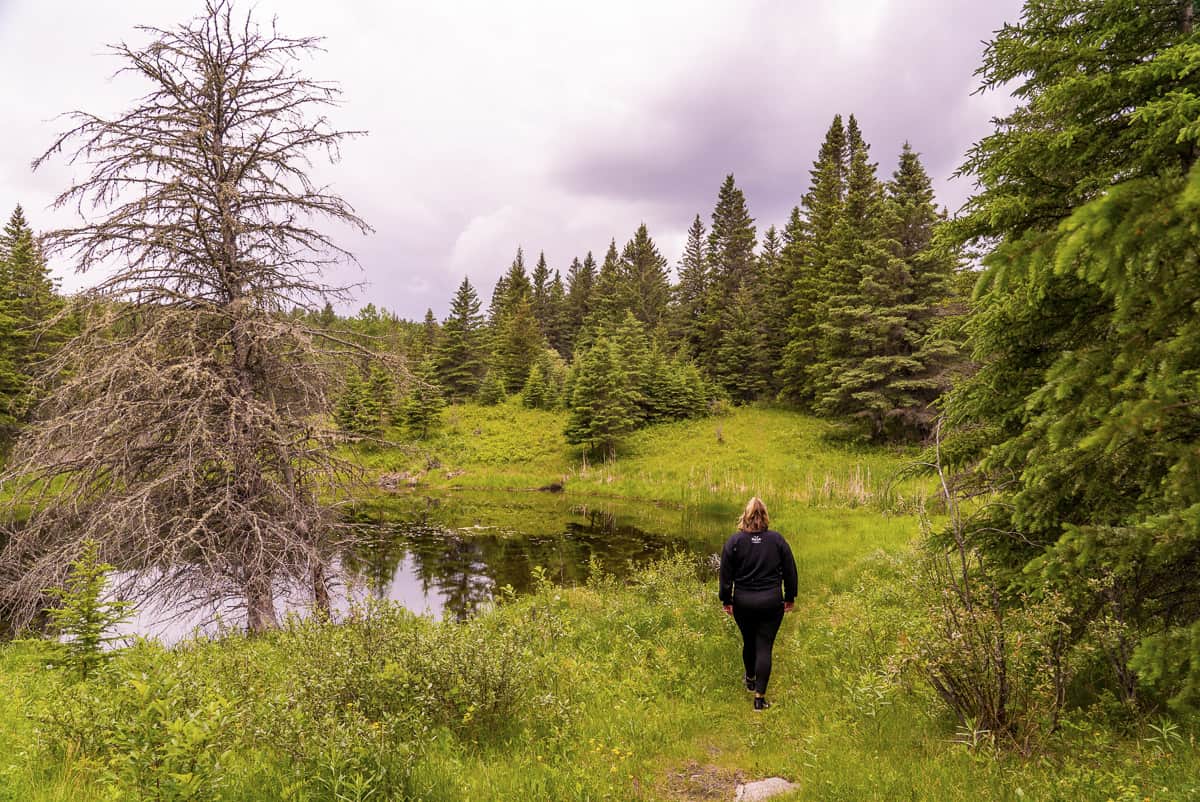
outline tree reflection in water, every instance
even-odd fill
[[[624,578],[646,563],[676,551],[704,556],[718,549],[733,519],[730,510],[684,510],[648,505],[585,507],[539,496],[520,498],[489,496],[445,499],[409,499],[358,515],[359,525],[373,529],[369,544],[347,559],[345,567],[357,575],[375,597],[396,599],[416,612],[465,619],[490,600],[498,587],[510,586],[519,593],[531,590],[535,567],[540,565],[549,579],[564,585],[584,583],[594,560],[608,573]]]

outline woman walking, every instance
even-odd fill
[[[771,671],[773,645],[785,611],[791,611],[797,591],[797,570],[790,547],[781,534],[770,529],[766,506],[755,496],[747,504],[738,522],[738,531],[729,538],[722,549],[719,576],[719,597],[726,613],[734,617],[743,638],[742,658],[745,670],[744,680],[747,690],[754,690],[753,710],[760,711],[769,707],[765,694]]]

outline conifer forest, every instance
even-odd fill
[[[357,207],[338,170],[366,133],[353,128],[354,81],[326,82],[321,59],[354,43],[237,0],[201,0],[166,23],[140,25],[104,52],[134,92],[116,108],[64,108],[37,152],[0,155],[53,189],[47,208],[0,184],[0,458],[0,800],[697,800],[751,798],[753,781],[781,782],[779,799],[1200,800],[1200,108],[1200,39],[1192,0],[1027,0],[982,43],[971,87],[1007,103],[943,176],[925,152],[928,129],[900,131],[878,110],[790,97],[825,133],[769,157],[798,164],[785,208],[732,169],[669,224],[650,198],[641,224],[563,249],[518,231],[485,258],[490,278],[454,273],[455,291],[421,316],[374,287],[368,247],[390,223]],[[744,694],[739,630],[717,600],[718,556],[750,497],[761,497],[796,558],[799,592],[777,636],[769,706]],[[417,288],[428,266],[399,265],[389,279]],[[938,196],[950,178],[970,190],[957,209]],[[340,280],[359,255],[363,285]]]

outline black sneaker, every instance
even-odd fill
[[[755,697],[753,703],[753,709],[756,711],[764,711],[772,705],[762,697]]]
[[[756,690],[756,681],[754,677],[744,676],[744,682],[746,690],[752,692]]]

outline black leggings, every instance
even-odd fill
[[[784,616],[784,609],[782,604],[766,608],[740,607],[735,604],[733,608],[733,616],[742,635],[743,641],[742,655],[746,676],[755,678],[756,693],[765,694],[772,667],[772,651],[775,638]]]

